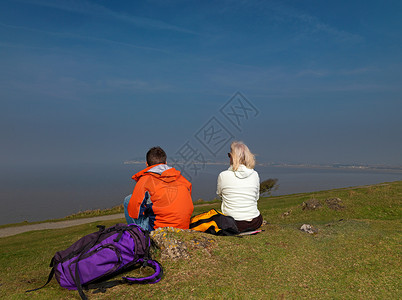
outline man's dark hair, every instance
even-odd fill
[[[146,157],[147,162],[148,166],[149,166],[162,163],[166,163],[167,156],[165,152],[161,147],[157,146],[155,147],[153,147],[147,152]]]

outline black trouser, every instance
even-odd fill
[[[255,218],[250,221],[236,221],[237,226],[239,231],[241,232],[257,230],[262,224],[263,220],[263,218],[261,214],[259,216]]]

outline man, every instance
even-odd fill
[[[167,157],[165,151],[159,146],[150,149],[146,155],[146,162],[147,168],[139,172],[132,177],[137,182],[132,194],[126,197],[124,201],[124,208],[126,220],[128,224],[134,223],[146,230],[151,231],[160,227],[172,227],[184,229],[188,229],[190,220],[193,210],[193,205],[191,195],[192,184],[181,175],[180,171],[166,164]]]

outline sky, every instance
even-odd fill
[[[402,22],[400,1],[321,1],[315,0],[293,1],[185,1],[27,0],[2,0],[0,7],[0,165],[114,163],[142,157],[151,146],[161,145],[171,157],[188,158],[190,150],[210,159],[219,159],[225,155],[232,139],[243,140],[262,162],[373,164],[402,165]]]

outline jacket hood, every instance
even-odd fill
[[[249,177],[249,176],[255,172],[254,169],[250,169],[246,167],[247,166],[241,164],[235,172],[232,167],[231,165],[228,170],[231,171],[233,171],[235,174],[235,176],[241,179]]]
[[[181,176],[181,172],[172,167],[171,167],[166,164],[156,164],[158,165],[154,165],[150,166],[134,175],[132,178],[133,179],[138,182],[139,179],[143,176],[153,176],[163,181],[167,182],[171,182],[176,180]]]

